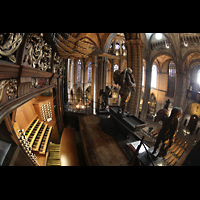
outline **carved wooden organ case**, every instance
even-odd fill
[[[61,134],[64,127],[63,122],[63,117],[64,113],[63,109],[64,101],[66,102],[62,93],[65,92],[66,87],[64,84],[67,71],[66,66],[67,61],[59,56],[54,45],[50,42],[49,34],[37,33],[0,33],[0,150],[0,165],[10,165],[14,166],[19,165],[29,165],[33,166],[42,165],[46,165],[47,155],[47,151],[49,140],[59,144]]]

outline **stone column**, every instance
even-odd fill
[[[175,106],[179,107],[181,106],[181,102],[183,93],[183,72],[179,70],[176,70],[176,86],[174,100],[174,107],[177,107]],[[187,90],[187,88],[184,89]]]
[[[102,79],[103,83],[102,85],[104,92],[105,90],[106,85],[107,71],[107,61],[108,63],[107,58],[104,58],[103,63],[103,81]]]
[[[93,56],[92,59],[92,73],[91,88],[91,92],[92,108],[92,114],[96,114],[96,109],[97,93],[96,89],[97,83],[97,65],[98,67],[97,62],[97,56]]]
[[[141,120],[145,120],[147,115],[148,107],[148,103],[150,95],[151,87],[151,80],[152,64],[150,63],[150,59],[146,59],[146,73],[145,88],[143,100],[143,102],[141,114],[140,116]]]
[[[71,59],[70,62],[70,93],[72,89],[73,93],[72,100],[72,102],[74,102],[74,98],[75,98],[74,94],[75,90],[75,80],[74,75],[75,77],[74,64],[74,59]]]
[[[139,112],[139,107],[141,94],[142,88],[142,75],[143,55],[143,43],[141,39],[140,34],[136,33],[130,33],[129,35],[129,39],[125,42],[127,49],[127,67],[131,68],[133,71],[133,72],[135,79],[136,87],[136,91],[131,93],[131,97],[128,103],[127,108],[127,109],[131,115],[132,114],[136,116],[138,116]]]
[[[85,76],[86,62],[85,58],[83,58],[82,61],[83,61],[82,66],[82,79],[81,77],[82,87],[83,93],[82,96],[83,94],[82,99],[82,103],[85,104],[85,98],[84,100],[85,94]]]
[[[103,86],[103,77],[104,79],[103,75],[104,71],[103,73],[103,59],[99,57],[98,56],[97,63],[98,67],[97,68],[97,93],[99,93],[100,89],[106,90],[105,89]]]
[[[174,103],[174,107],[180,107],[181,105],[183,93],[183,89],[187,90],[187,88],[182,87],[184,86],[183,82],[184,80],[183,65],[182,56],[179,55],[177,58],[176,65],[176,86],[175,90]]]
[[[96,80],[97,78],[96,83],[96,103],[97,101],[96,105],[96,109],[100,109],[100,105],[102,101],[102,99],[99,95],[101,89],[105,90],[104,81],[103,72],[104,74],[103,69],[103,58],[99,57],[97,57],[97,66],[98,64],[96,71],[97,69],[96,74]]]

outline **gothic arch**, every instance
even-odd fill
[[[104,49],[102,49],[106,52],[108,52],[108,50],[110,46],[110,44],[115,36],[118,34],[116,33],[111,33],[107,38],[106,43],[105,41]],[[125,39],[125,40],[136,39],[134,38],[141,39],[141,34],[139,33],[124,33]]]
[[[198,72],[200,69],[200,61],[198,62],[194,62],[190,68],[189,73],[187,73],[187,79],[188,83],[186,84],[190,87],[186,87],[192,89],[194,91],[198,92],[199,90],[198,78]]]
[[[167,56],[171,57],[171,58],[175,63],[176,65],[176,60],[175,56],[170,53],[163,50],[164,51],[161,51],[157,53],[150,59],[150,63],[153,63],[155,59],[163,55],[167,55]]]
[[[108,37],[104,46],[104,51],[107,52],[108,52],[111,42],[113,39],[117,34],[118,33],[111,33]]]
[[[200,58],[198,59],[192,60],[189,65],[189,66],[188,70],[192,70],[194,68],[198,65],[200,65]]]
[[[182,59],[183,61],[183,63],[185,63],[187,58],[192,54],[194,53],[195,55],[195,53],[200,54],[200,50],[196,49],[192,49],[188,51],[184,54],[184,55]]]

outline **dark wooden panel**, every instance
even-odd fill
[[[18,73],[20,66],[7,61],[0,60],[0,80],[6,79],[10,79],[15,78],[18,76]]]
[[[24,77],[39,77],[50,78],[52,75],[52,73],[48,72],[42,71],[39,69],[34,68],[27,66],[23,65],[22,73],[21,76]]]

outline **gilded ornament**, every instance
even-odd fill
[[[0,54],[3,56],[9,56],[13,54],[19,47],[22,41],[24,34],[25,33],[0,33]]]
[[[31,33],[28,38],[27,41],[25,48],[27,52],[24,58],[24,62],[28,62],[33,68],[38,68],[43,71],[46,71],[50,69],[51,67],[51,60],[52,48],[47,44],[43,38],[43,33]]]

